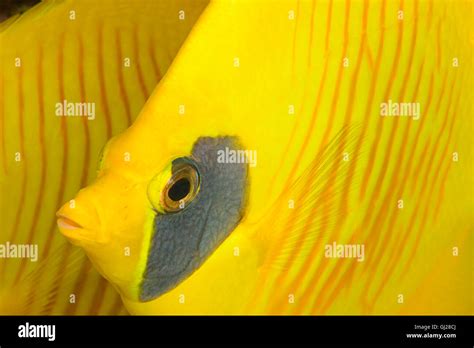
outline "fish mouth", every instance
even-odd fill
[[[58,213],[57,215],[56,213],[58,227],[61,229],[68,230],[72,230],[83,229],[83,226],[68,217]]]
[[[98,213],[95,207],[90,200],[81,199],[75,198],[77,206],[72,206],[68,203],[64,204],[56,213],[57,221],[57,225],[61,234],[68,238],[73,244],[85,242],[88,243],[92,243],[99,242],[100,221]]]
[[[57,225],[61,233],[66,237],[74,244],[81,242],[94,241],[94,234],[79,223],[67,216],[57,212]]]

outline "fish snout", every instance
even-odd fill
[[[76,197],[63,205],[56,213],[58,227],[61,233],[69,239],[72,243],[77,244],[81,242],[101,242],[99,233],[101,229],[99,216],[95,204],[91,198],[87,188],[80,191]]]

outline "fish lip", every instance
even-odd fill
[[[56,213],[57,221],[57,225],[61,234],[68,238],[71,243],[78,245],[85,243],[98,243],[97,236],[97,231],[81,224],[74,220],[66,213],[61,209]]]
[[[59,213],[56,214],[58,227],[63,229],[66,230],[73,230],[84,229],[84,227],[75,221],[66,216]]]
[[[62,214],[57,213],[57,225],[61,234],[67,238],[74,244],[91,240],[88,236],[88,233],[84,227],[75,221],[71,219],[67,216]]]

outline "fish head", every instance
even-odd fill
[[[104,149],[96,180],[90,185],[80,190],[74,199],[64,205],[57,213],[59,230],[74,244],[83,248],[98,271],[116,287],[123,296],[130,300],[144,302],[152,300],[176,287],[193,274],[224,241],[239,224],[244,215],[248,182],[248,165],[244,163],[227,163],[218,157],[224,153],[243,148],[236,136],[221,136],[197,129],[193,131],[177,129],[172,137],[165,135],[160,127],[153,127],[142,118],[122,134],[111,139]]]

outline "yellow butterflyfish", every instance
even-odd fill
[[[467,1],[277,1],[215,0],[206,5],[160,83],[153,90],[129,128],[111,138],[101,153],[97,177],[57,212],[59,229],[72,243],[83,248],[96,270],[114,286],[130,314],[472,314],[472,273],[473,187],[471,130],[472,116],[472,3]],[[103,109],[94,119],[105,119]]]

